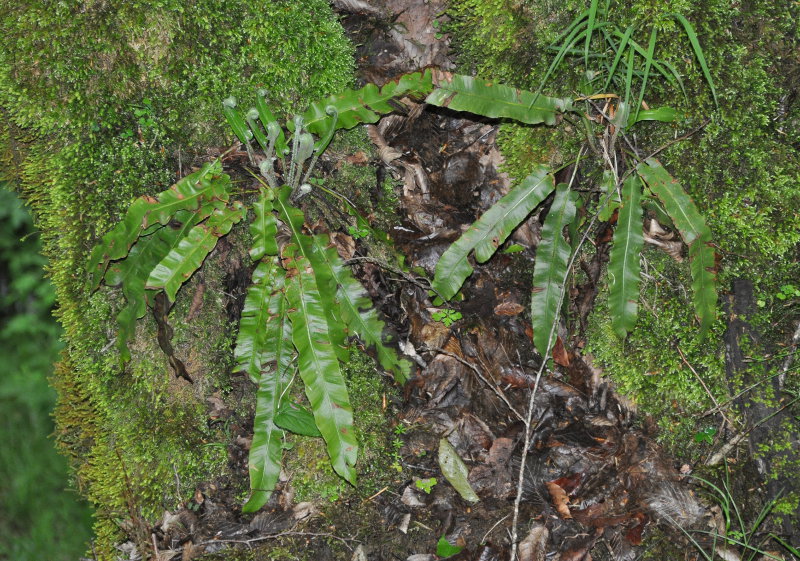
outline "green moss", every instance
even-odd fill
[[[157,343],[153,321],[142,321],[132,346],[134,361],[122,372],[113,343],[117,328],[113,319],[122,303],[118,291],[105,289],[90,295],[85,284],[84,266],[90,246],[113,224],[136,196],[158,192],[205,158],[206,147],[225,146],[232,138],[219,111],[221,99],[233,94],[246,103],[260,86],[269,90],[272,105],[280,111],[339,90],[352,82],[352,48],[325,0],[281,1],[255,4],[236,0],[222,4],[205,0],[189,4],[168,0],[155,3],[104,4],[30,2],[23,6],[0,6],[0,30],[5,40],[0,56],[0,176],[12,178],[33,206],[51,265],[67,347],[54,382],[60,393],[56,416],[60,447],[72,459],[80,489],[98,505],[95,548],[100,559],[111,558],[121,523],[136,514],[153,523],[165,508],[173,508],[193,492],[195,483],[213,478],[222,471],[227,455],[217,444],[230,437],[208,420],[206,397],[217,390],[233,406],[239,405],[225,392],[229,385],[231,333],[223,300],[225,270],[221,263],[208,264],[204,271],[205,294],[198,315],[185,321],[199,279],[182,290],[170,320],[175,327],[174,347],[198,381],[189,388],[176,381]]]
[[[342,366],[343,374],[347,382],[350,400],[354,410],[354,423],[359,444],[359,458],[356,467],[358,475],[358,484],[353,488],[333,471],[322,439],[292,435],[288,438],[292,446],[285,459],[285,468],[291,479],[291,485],[295,493],[295,500],[299,502],[323,499],[333,502],[343,498],[355,496],[362,498],[369,497],[388,484],[394,471],[390,467],[394,459],[391,453],[390,422],[383,404],[393,401],[397,390],[378,374],[373,359],[361,351],[354,349],[350,361]]]
[[[634,400],[642,411],[653,416],[661,429],[660,439],[681,457],[689,457],[695,446],[693,434],[709,424],[698,417],[700,413],[713,407],[714,403],[697,377],[701,377],[718,402],[724,401],[727,394],[724,375],[724,356],[721,350],[714,351],[709,345],[719,335],[720,325],[704,341],[698,338],[691,306],[688,272],[665,253],[657,250],[647,250],[644,255],[649,271],[658,271],[656,278],[645,278],[642,284],[639,318],[634,331],[622,342],[614,332],[607,309],[607,290],[599,294],[596,310],[590,317],[586,349],[614,382],[620,392]]]

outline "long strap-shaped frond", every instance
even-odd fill
[[[348,335],[346,324],[341,320],[339,307],[336,302],[336,283],[315,247],[312,236],[303,233],[304,216],[301,210],[289,204],[290,187],[285,186],[279,190],[274,202],[281,219],[289,228],[291,232],[291,238],[294,243],[299,254],[309,262],[311,266],[323,311],[329,326],[330,341],[337,357],[343,362],[347,362],[349,358],[349,348],[346,343]]]
[[[373,84],[369,84],[358,90],[347,90],[343,93],[331,96],[321,101],[313,103],[303,115],[305,129],[315,134],[322,135],[330,129],[334,110],[337,115],[336,128],[348,129],[362,123],[373,123],[380,119],[380,115],[390,113],[396,109],[388,101],[405,96],[420,97],[429,93],[433,89],[431,70],[403,75],[397,79],[389,82],[380,88]]]
[[[537,248],[533,277],[532,302],[533,341],[539,353],[546,358],[555,341],[555,336],[550,342],[550,335],[554,325],[558,320],[561,293],[564,289],[570,253],[570,245],[563,236],[563,229],[570,224],[575,217],[576,209],[572,193],[567,184],[559,184],[556,189],[556,194],[543,226],[541,240]]]
[[[136,240],[155,225],[165,225],[181,210],[195,211],[203,204],[214,200],[227,201],[230,182],[228,176],[222,173],[221,163],[217,161],[203,165],[201,170],[185,177],[156,197],[140,197],[129,208],[123,220],[104,236],[99,244],[92,251],[87,268],[92,288],[96,288],[102,279],[109,262],[125,257]]]
[[[540,166],[494,205],[478,220],[453,244],[448,248],[437,263],[433,287],[443,298],[450,299],[458,292],[466,279],[472,274],[473,269],[468,260],[469,253],[474,250],[477,261],[485,262],[492,256],[514,230],[554,189],[554,179],[546,167]]]
[[[463,75],[453,74],[439,70],[433,70],[435,89],[426,99],[426,103],[459,111],[464,111],[491,118],[507,118],[528,124],[540,124],[555,125],[558,114],[572,110],[572,101],[568,98],[554,98]]]
[[[638,308],[640,276],[640,253],[643,246],[641,193],[642,187],[638,175],[630,175],[624,183],[622,193],[622,204],[620,209],[609,261],[609,309],[611,314],[612,326],[618,336],[625,337],[633,328],[637,318]]]
[[[305,392],[311,406],[315,421],[326,443],[329,456],[334,470],[351,484],[355,484],[356,474],[354,467],[357,459],[358,446],[354,432],[352,411],[345,382],[339,367],[339,362],[331,342],[332,338],[311,265],[304,257],[297,255],[292,264],[286,294],[289,302],[293,341],[298,353],[299,372],[305,386]]]
[[[381,367],[391,372],[399,383],[404,383],[410,373],[410,364],[405,360],[401,360],[395,350],[385,345],[386,339],[383,334],[385,325],[378,317],[372,302],[360,282],[354,278],[350,270],[344,263],[335,248],[331,246],[327,235],[315,235],[313,239],[315,244],[316,254],[320,257],[318,266],[323,265],[337,285],[336,299],[342,319],[347,326],[348,332],[359,337],[366,345],[374,348]]]
[[[239,367],[252,375],[256,371],[255,380],[258,384],[254,425],[254,434],[249,456],[251,496],[243,508],[243,512],[254,512],[261,508],[268,500],[279,477],[281,465],[283,432],[275,423],[275,418],[280,408],[282,395],[286,386],[295,354],[290,323],[288,316],[288,304],[284,293],[285,283],[285,272],[274,258],[260,262],[253,275],[253,285],[249,288],[242,316],[235,352]]]
[[[265,255],[277,255],[278,251],[276,240],[277,228],[277,220],[272,212],[273,208],[272,199],[272,190],[262,189],[259,198],[253,205],[255,216],[250,225],[250,233],[253,239],[249,254],[254,261],[257,261]]]
[[[193,228],[186,237],[181,240],[177,247],[170,251],[151,272],[146,283],[146,288],[153,289],[163,289],[171,301],[174,301],[177,291],[183,283],[187,281],[200,266],[207,256],[215,247],[220,237],[228,233],[234,224],[239,222],[243,216],[243,205],[236,200],[232,207],[223,206],[214,210],[207,220]]]
[[[140,238],[130,251],[125,259],[111,265],[106,272],[104,279],[109,286],[121,286],[127,303],[116,317],[120,327],[117,339],[117,344],[123,364],[131,358],[127,344],[134,332],[136,320],[145,315],[147,298],[146,282],[151,272],[159,262],[183,240],[192,228],[207,217],[207,213],[198,211],[194,213],[177,213],[183,223],[177,228],[166,226],[149,235]]]
[[[716,305],[717,299],[715,253],[711,244],[711,232],[696,206],[684,189],[655,158],[650,158],[637,166],[637,171],[650,189],[659,199],[689,248],[690,267],[693,281],[693,301],[703,334],[712,325],[716,318]]]

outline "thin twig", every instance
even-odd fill
[[[388,264],[384,261],[368,256],[355,256],[345,261],[345,265],[349,266],[361,262],[366,262],[374,264],[384,269],[400,276],[403,281],[416,285],[424,290],[434,290],[429,281],[423,277],[416,277]]]
[[[781,390],[784,387],[786,374],[793,364],[794,358],[794,352],[790,352],[783,364],[778,379],[778,385]],[[800,342],[800,321],[798,323],[791,342],[791,347],[796,348]]]
[[[344,538],[328,533],[314,533],[298,531],[288,531],[275,534],[270,534],[244,540],[227,539],[209,540],[196,545],[205,545],[223,543],[232,543],[249,545],[256,542],[292,536],[307,537],[319,537],[335,539],[342,542],[351,552],[355,550],[346,542],[358,542],[358,540],[351,538]]]
[[[453,353],[442,348],[434,347],[428,347],[428,350],[435,351],[455,359],[472,370],[480,380],[484,382],[489,388],[493,390],[496,394],[506,405],[513,414],[520,420],[524,421],[524,417],[515,409],[502,391],[496,384],[492,384],[475,365]]]
[[[506,519],[511,515],[506,515],[496,522],[484,535],[480,543],[486,543],[486,540],[493,530]]]
[[[676,346],[682,360],[700,383],[715,406],[719,411],[726,423],[734,430],[734,425],[721,409],[719,404],[714,396],[708,387],[692,365],[688,361],[680,346]]]
[[[736,446],[750,433],[755,429],[773,417],[777,415],[800,400],[800,396],[785,404],[775,411],[757,422],[750,428],[736,435],[722,446],[718,452],[713,455],[706,461],[706,465],[711,466],[715,466]]]
[[[511,546],[510,561],[516,561],[517,557],[518,525],[520,505],[523,493],[525,464],[533,430],[532,419],[536,396],[541,378],[548,361],[548,357],[544,356],[536,375],[535,382],[529,398],[525,421],[525,431],[523,447],[519,470],[516,495],[514,503],[513,518],[511,532]],[[575,250],[569,260],[565,275],[561,283],[561,288],[556,309],[560,309],[564,298],[567,278],[580,249],[585,242],[599,213],[599,210],[592,218]],[[553,344],[559,317],[557,315],[551,327],[548,338],[547,349]],[[574,182],[581,157],[584,151],[582,146],[579,154],[569,183],[570,187]]]

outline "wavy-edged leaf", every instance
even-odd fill
[[[617,335],[624,338],[633,328],[637,319],[640,278],[640,253],[643,247],[642,220],[643,211],[641,201],[642,185],[637,175],[630,175],[623,184],[622,201],[609,259],[609,308],[611,315],[612,326]]]
[[[360,282],[354,278],[350,270],[344,263],[335,248],[331,246],[327,235],[314,235],[315,251],[320,257],[320,264],[324,265],[337,286],[336,299],[341,318],[347,326],[349,333],[356,336],[369,347],[374,347],[378,361],[382,368],[393,373],[396,381],[403,383],[407,380],[410,370],[410,363],[400,358],[395,350],[385,345],[383,333],[385,325],[379,318],[372,302]]]
[[[241,317],[234,353],[238,371],[247,372],[253,382],[257,382],[261,377],[262,371],[269,362],[277,360],[274,355],[275,348],[279,348],[284,332],[281,330],[275,333],[267,334],[267,326],[270,321],[280,321],[280,317],[274,317],[281,309],[282,290],[284,285],[285,272],[277,263],[275,257],[259,263],[252,275],[252,284],[248,289]]]
[[[230,178],[222,172],[221,162],[215,161],[204,165],[202,169],[183,178],[156,197],[139,197],[129,208],[123,220],[110,231],[104,235],[100,243],[93,249],[87,267],[92,288],[97,288],[110,261],[121,259],[127,255],[131,247],[141,235],[145,234],[147,229],[158,224],[165,225],[179,212],[185,210],[197,210],[202,204],[215,200],[227,201],[230,184]]]
[[[146,283],[146,288],[153,289],[163,289],[171,301],[174,301],[177,291],[192,275],[200,266],[206,257],[216,245],[220,237],[228,233],[234,224],[240,221],[243,216],[243,205],[236,200],[232,208],[226,207],[215,209],[206,221],[194,227],[189,233],[151,272]]]
[[[358,446],[354,432],[352,411],[345,382],[339,367],[339,362],[333,348],[327,320],[310,263],[303,257],[298,255],[293,262],[286,293],[291,309],[289,314],[292,324],[292,338],[298,353],[299,373],[305,385],[305,391],[313,412],[316,424],[323,436],[333,468],[342,477],[355,485],[356,473],[354,468],[357,458]]]
[[[338,358],[343,362],[348,362],[350,354],[346,341],[349,335],[347,325],[343,322],[336,300],[337,284],[330,271],[325,265],[325,261],[317,250],[312,236],[303,233],[304,216],[301,210],[291,205],[288,201],[291,191],[287,185],[279,190],[274,202],[281,219],[289,228],[291,232],[291,238],[299,253],[311,264],[324,313],[329,325],[329,331],[333,348]]]
[[[362,123],[373,123],[380,119],[381,114],[389,113],[396,110],[388,101],[403,96],[420,97],[429,93],[433,89],[431,69],[421,72],[406,74],[380,88],[373,84],[369,84],[358,90],[347,90],[341,94],[333,95],[323,100],[313,103],[303,115],[306,130],[320,136],[330,130],[333,117],[325,110],[330,106],[335,109],[337,116],[336,129],[348,129]]]
[[[122,290],[127,302],[116,318],[120,328],[117,339],[117,344],[123,364],[130,359],[130,353],[127,347],[127,343],[133,335],[136,321],[145,314],[149,291],[145,289],[146,281],[153,269],[188,233],[194,226],[207,217],[205,212],[177,213],[182,223],[178,228],[166,226],[147,236],[142,236],[132,248],[124,260],[111,265],[105,275],[105,282],[110,286],[122,285]]]
[[[474,250],[477,262],[485,262],[491,257],[513,231],[555,188],[553,177],[545,166],[539,166],[536,170],[496,203],[453,244],[445,252],[437,263],[435,276],[432,286],[444,299],[450,299],[458,292],[466,279],[474,271],[468,261],[469,253]]]
[[[508,118],[528,124],[544,123],[548,125],[555,125],[557,114],[572,110],[572,100],[568,98],[553,98],[463,75],[453,74],[439,70],[433,70],[435,89],[426,99],[426,103],[459,111],[464,111],[491,118]]]
[[[710,240],[701,235],[689,247],[690,268],[692,276],[693,301],[696,313],[700,321],[700,334],[703,335],[713,324],[716,318],[716,309],[718,296],[716,287],[717,279],[716,254]]]
[[[692,273],[695,311],[700,321],[702,334],[712,324],[716,317],[716,303],[717,299],[716,276],[714,261],[714,252],[710,245],[711,233],[704,219],[692,200],[682,187],[666,170],[657,159],[651,158],[637,165],[637,171],[650,189],[663,204],[664,208],[689,248],[690,268]]]
[[[275,422],[281,403],[281,398],[287,383],[295,354],[288,311],[288,303],[284,293],[286,276],[276,259],[260,262],[253,274],[253,284],[248,290],[239,330],[235,352],[239,368],[248,372],[258,383],[253,442],[249,453],[249,464],[251,496],[243,508],[243,512],[254,512],[263,506],[269,498],[279,477],[281,462],[283,432]]]
[[[277,255],[278,249],[276,241],[277,227],[277,221],[272,212],[273,208],[272,201],[272,190],[262,189],[259,199],[253,205],[255,216],[250,226],[250,233],[253,239],[252,245],[249,251],[251,258],[255,261],[257,261],[266,255]]]
[[[657,159],[651,158],[637,165],[637,171],[653,193],[661,200],[666,211],[679,231],[685,243],[689,245],[700,236],[710,240],[710,231],[697,207],[679,183],[671,176]]]
[[[532,310],[533,339],[538,352],[544,357],[548,357],[553,342],[549,344],[550,333],[558,319],[559,306],[567,275],[567,267],[570,255],[570,246],[563,236],[563,229],[575,218],[576,208],[568,184],[559,184],[556,188],[556,194],[543,226],[541,240],[537,248],[533,275]]]
[[[605,170],[599,186],[604,193],[601,197],[597,216],[598,220],[605,222],[609,221],[613,215],[614,211],[619,208],[621,203],[614,176],[609,170]]]

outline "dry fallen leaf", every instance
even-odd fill
[[[561,366],[566,367],[570,365],[570,361],[569,354],[565,348],[561,337],[557,337],[555,345],[553,347],[552,352],[555,363]]]
[[[519,314],[526,308],[520,304],[516,302],[510,301],[505,301],[495,306],[494,311],[495,314],[501,316],[514,316]]]
[[[557,484],[553,482],[547,482],[546,486],[551,497],[552,503],[559,515],[564,519],[573,519],[568,507],[569,500],[566,492]]]
[[[525,539],[519,543],[518,550],[518,559],[521,561],[544,561],[547,551],[547,544],[549,537],[549,532],[545,526],[541,525],[534,525]]]

